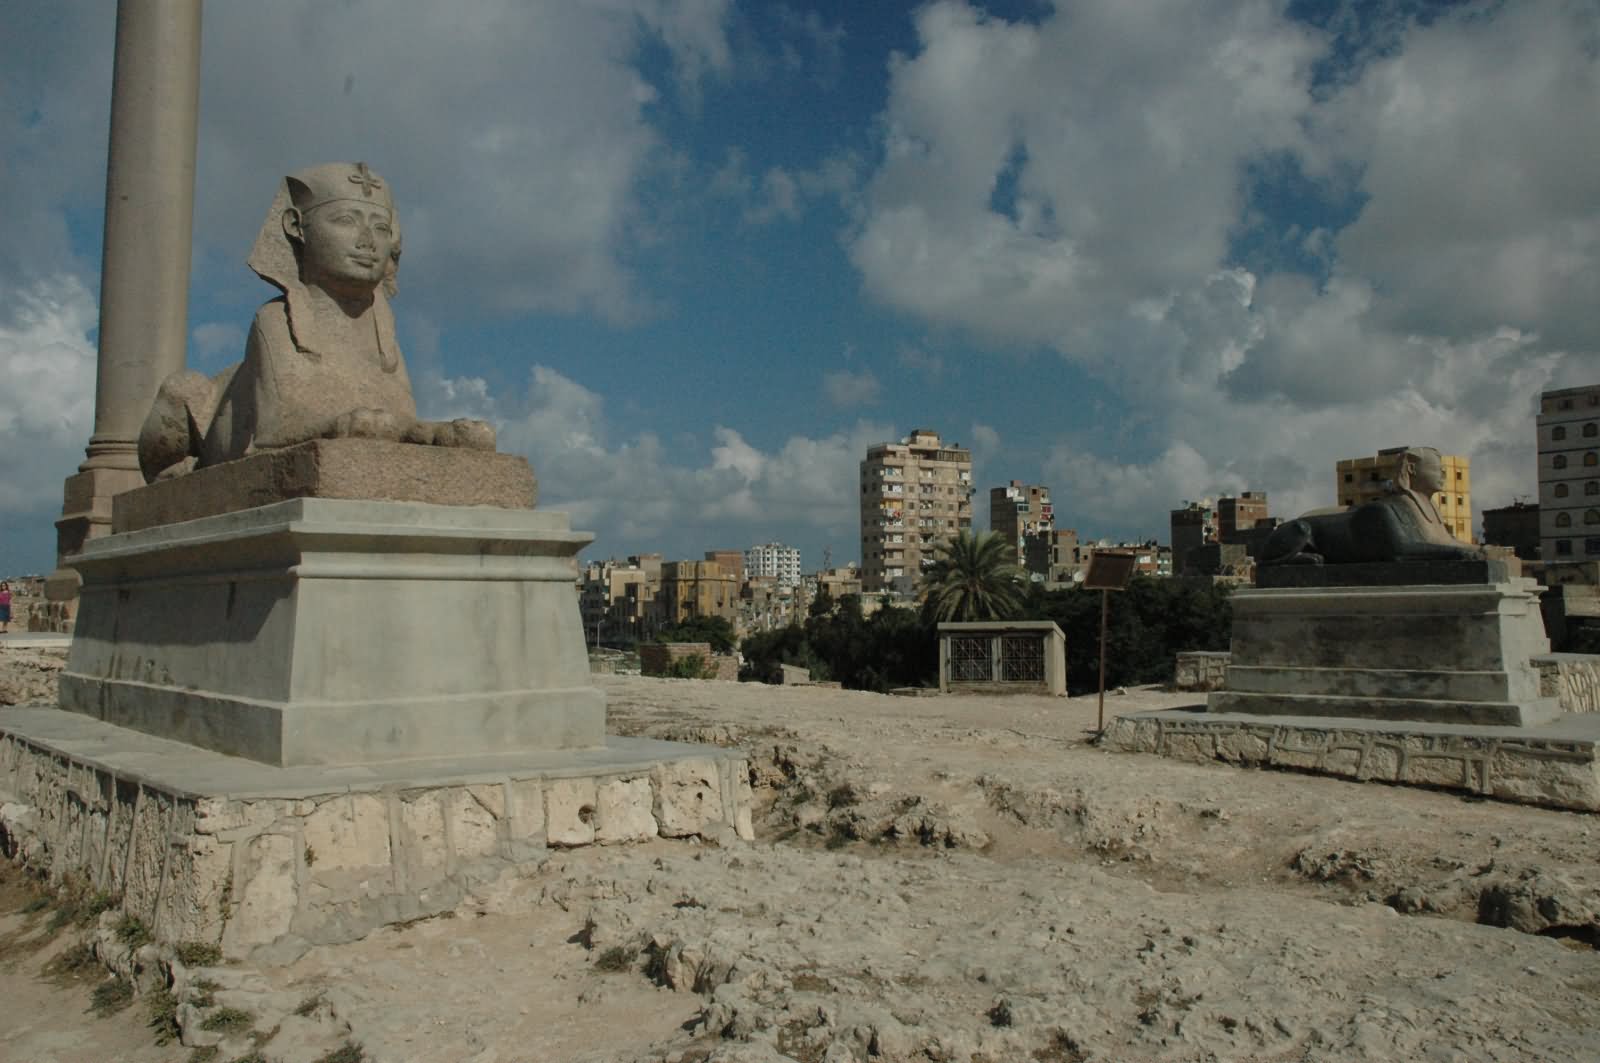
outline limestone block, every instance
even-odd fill
[[[571,846],[591,844],[595,838],[594,822],[598,797],[595,780],[591,779],[560,779],[550,781],[545,789],[547,840],[549,844]]]
[[[545,830],[544,793],[543,783],[539,779],[513,780],[509,785],[511,800],[511,812],[508,824],[508,834],[512,841],[532,840],[542,836]]]
[[[297,846],[294,838],[286,834],[262,834],[245,843],[233,888],[233,918],[228,927],[229,952],[236,953],[273,942],[288,932],[297,906],[298,894],[296,879]]]
[[[158,924],[159,934],[164,940],[218,942],[224,929],[223,902],[231,887],[233,845],[210,836],[196,835],[172,849],[167,889],[162,896]]]
[[[1361,762],[1361,752],[1360,748],[1341,747],[1329,749],[1323,758],[1322,771],[1336,775],[1354,777]]]
[[[657,836],[657,824],[652,812],[652,793],[648,777],[632,779],[611,779],[600,782],[597,788],[594,823],[594,840],[601,844],[646,840]]]
[[[121,890],[125,910],[148,923],[153,920],[163,864],[166,854],[171,797],[148,789],[138,804],[133,818],[130,842],[131,851],[127,858],[126,877]]]
[[[245,831],[252,834],[266,830],[289,812],[288,802],[263,798],[244,801],[221,797],[205,797],[196,801],[194,831],[201,834],[219,834],[235,831]]]
[[[503,792],[497,787],[476,786],[455,789],[449,792],[446,806],[449,811],[452,843],[457,857],[466,860],[476,860],[498,855],[500,850],[499,820],[504,811]],[[500,809],[499,815],[486,806],[478,796],[480,792]]]
[[[1497,751],[1491,761],[1491,790],[1495,796],[1530,803],[1595,810],[1600,808],[1600,769],[1593,760],[1557,759],[1539,756],[1535,750],[1513,747]]]
[[[434,877],[445,868],[447,861],[444,815],[440,795],[437,791],[428,791],[401,798],[400,815],[405,848],[404,861],[409,873],[425,878]]]
[[[1219,735],[1216,741],[1216,756],[1225,761],[1242,764],[1255,764],[1266,760],[1270,746],[1266,737],[1252,730],[1241,728],[1235,731]]]
[[[335,797],[322,802],[304,819],[303,834],[306,847],[318,869],[338,870],[348,868],[383,867],[391,863],[390,832],[387,804],[381,797],[369,794],[354,794]]]
[[[1472,787],[1477,775],[1467,759],[1457,754],[1439,753],[1431,755],[1421,755],[1413,754],[1408,758],[1404,780],[1414,784],[1450,787]]]
[[[654,813],[661,835],[668,837],[680,837],[702,833],[706,826],[720,820],[721,804],[716,763],[709,759],[693,758],[659,765],[653,772],[654,791]]]
[[[1170,732],[1167,737],[1167,755],[1175,758],[1201,761],[1213,759],[1216,751],[1216,743],[1212,734],[1189,732]]]
[[[1363,778],[1383,781],[1399,781],[1399,750],[1392,745],[1375,743],[1368,751],[1363,771]]]
[[[750,782],[750,774],[747,761],[734,761],[732,773],[733,779],[734,826],[737,836],[742,840],[751,841],[755,839],[753,820],[754,795]]]
[[[1323,749],[1316,745],[1307,748],[1301,745],[1285,746],[1280,739],[1280,743],[1273,751],[1269,762],[1274,766],[1309,770],[1318,768],[1324,755]],[[1306,731],[1303,738],[1308,744],[1317,742],[1324,737],[1322,732]]]

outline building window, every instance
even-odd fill
[[[1600,537],[1590,537],[1585,539],[1585,553],[1591,555],[1600,554]]]
[[[1600,524],[1600,510],[1594,509],[1590,509],[1585,512],[1584,521],[1585,525]]]
[[[1593,438],[1600,434],[1600,425],[1595,422],[1589,422],[1584,424],[1582,431],[1583,438]]]
[[[1557,528],[1571,527],[1571,513],[1563,512],[1555,515],[1554,523]]]
[[[1570,539],[1559,539],[1555,541],[1555,553],[1559,556],[1569,556],[1572,552],[1572,544]]]
[[[1587,467],[1592,467],[1600,465],[1600,452],[1592,451],[1584,453],[1583,461],[1583,465]]]
[[[1555,426],[1551,432],[1551,437],[1552,441],[1561,441],[1566,439],[1566,428],[1563,426]]]
[[[1344,474],[1343,479],[1345,483],[1349,483],[1353,482],[1353,474],[1348,472]]]
[[[1552,467],[1555,469],[1563,469],[1567,467],[1567,460],[1566,455],[1558,454],[1552,458]]]
[[[1555,498],[1563,498],[1567,497],[1569,492],[1567,483],[1557,483],[1554,487],[1553,493]]]
[[[1585,495],[1600,495],[1600,481],[1591,480],[1586,483],[1584,489]]]

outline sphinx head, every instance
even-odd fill
[[[400,233],[388,184],[370,172],[365,163],[335,163],[309,168],[286,178],[289,201],[281,213],[282,231],[295,249],[300,282],[344,297],[371,294],[381,282],[392,284],[400,252]]]
[[[1402,456],[1399,473],[1400,485],[1425,496],[1430,496],[1442,490],[1444,485],[1444,475],[1441,455],[1437,449],[1430,447],[1409,447]]]

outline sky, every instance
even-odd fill
[[[1199,497],[1261,489],[1280,517],[1334,503],[1334,461],[1396,445],[1429,445],[1470,458],[1474,511],[1536,497],[1533,420],[1539,391],[1600,381],[1600,0],[1487,2],[1215,0],[814,0],[341,0],[210,0],[205,7],[188,366],[215,373],[239,359],[253,309],[275,293],[243,264],[281,175],[324,161],[364,160],[393,187],[406,242],[395,315],[422,414],[493,420],[503,449],[530,458],[541,499],[596,535],[588,559],[655,551],[676,559],[776,540],[800,548],[805,569],[859,559],[857,467],[868,446],[928,427],[974,451],[975,524],[987,526],[987,488],[1015,479],[1050,487],[1059,524],[1088,537],[1168,539],[1168,510]],[[63,479],[77,469],[91,430],[114,12],[108,0],[0,0],[0,573],[49,571]]]

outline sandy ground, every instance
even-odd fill
[[[449,917],[383,930],[356,944],[314,950],[286,969],[217,971],[228,999],[258,1017],[264,1058],[311,1061],[348,1040],[373,1060],[499,1063],[514,1061],[729,1061],[1408,1060],[1594,1060],[1600,1057],[1600,873],[1594,818],[1417,790],[1103,752],[1090,745],[1096,699],[905,697],[695,681],[597,677],[611,699],[612,731],[738,746],[750,753],[760,803],[757,844],[724,849],[676,843],[560,851],[483,889]],[[0,953],[0,995],[25,1007],[29,1025],[0,1042],[0,1060],[186,1060],[188,1049],[154,1049],[133,1019],[85,1017],[86,990],[39,982],[37,957],[7,945]],[[1141,689],[1107,699],[1107,715],[1194,700]],[[113,1054],[44,1054],[49,1037],[76,1038]],[[295,1002],[314,1003],[309,1020],[286,1019]]]

